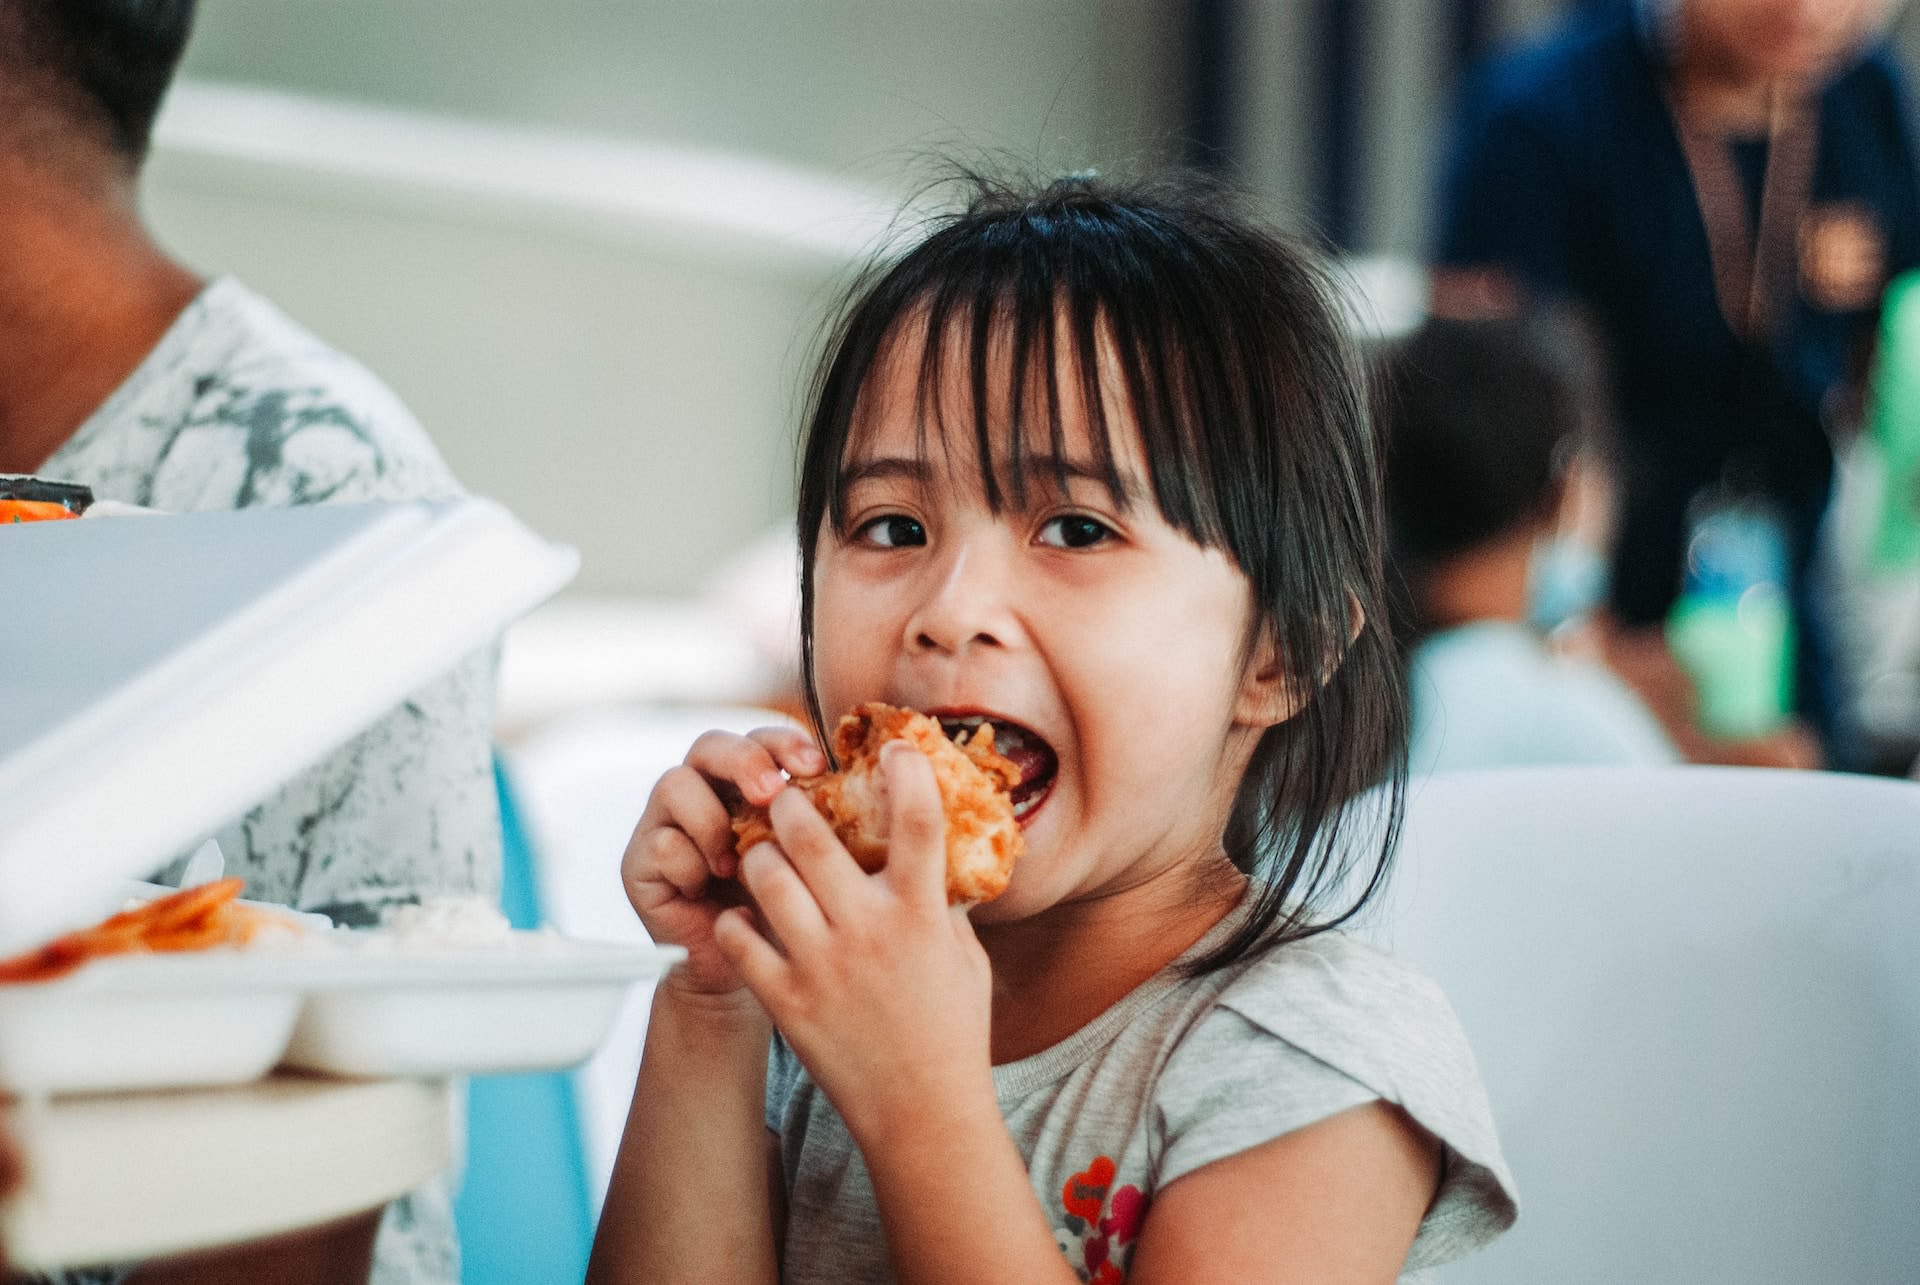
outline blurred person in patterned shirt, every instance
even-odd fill
[[[204,281],[158,246],[138,212],[138,183],[155,116],[190,32],[194,0],[0,0],[0,470],[88,484],[99,497],[171,512],[452,497],[461,489],[411,414],[376,378],[230,277]],[[359,925],[376,922],[387,907],[431,896],[498,893],[501,839],[490,762],[493,655],[475,655],[409,697],[387,717],[217,832],[229,873],[246,877],[247,894]],[[373,1280],[383,1285],[458,1281],[458,1264],[449,1193],[443,1182],[389,1205],[373,1252]],[[260,1259],[251,1279],[302,1279],[292,1260],[338,1253],[364,1262],[374,1222]],[[133,1280],[210,1279],[204,1264],[131,1268]]]

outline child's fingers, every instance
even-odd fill
[[[740,876],[774,939],[793,949],[805,950],[817,944],[826,932],[827,920],[809,888],[781,850],[773,842],[754,845],[741,859]]]
[[[769,809],[770,820],[789,864],[827,920],[833,921],[848,913],[848,908],[866,889],[866,876],[833,829],[802,791],[790,788],[775,799]]]
[[[715,731],[701,735],[690,750],[684,762],[717,786],[729,787],[749,804],[764,807],[787,783],[786,773],[809,775],[825,769],[824,756],[805,734],[795,729],[768,728],[746,735]]]
[[[828,769],[827,757],[809,732],[795,727],[768,727],[754,730],[748,734],[749,738],[766,749],[784,771],[792,776],[801,777],[819,775]]]
[[[744,908],[734,908],[721,913],[713,922],[713,938],[720,952],[761,1003],[773,1015],[777,997],[785,994],[790,965],[754,924],[752,913]]]
[[[762,806],[785,785],[785,778],[775,758],[764,745],[746,736],[729,732],[711,731],[701,735],[689,750],[684,763],[707,779],[722,796],[735,795],[750,803]],[[736,800],[726,797],[728,805]]]
[[[707,892],[711,871],[710,859],[686,833],[673,826],[644,827],[636,833],[623,861],[622,876],[636,909],[653,909],[659,898],[647,890],[665,884],[678,896],[690,900],[700,898]]]
[[[670,827],[683,833],[705,857],[707,866],[712,872],[723,877],[731,877],[735,864],[730,814],[708,779],[695,767],[683,765],[669,770],[656,785],[635,837],[650,828]]]
[[[904,741],[892,741],[881,747],[880,760],[888,798],[888,858],[883,873],[904,899],[946,905],[946,823],[944,809],[932,765],[925,755]]]

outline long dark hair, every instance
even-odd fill
[[[1238,213],[1230,196],[1187,180],[1122,187],[1079,175],[1026,189],[969,175],[964,208],[933,220],[911,250],[871,266],[850,290],[817,369],[802,446],[798,487],[803,683],[816,732],[825,730],[814,679],[814,556],[821,530],[842,520],[838,480],[862,388],[895,333],[925,327],[917,397],[937,417],[950,361],[971,391],[971,422],[951,427],[972,434],[988,505],[1019,504],[1028,469],[1056,467],[1063,458],[1060,379],[1079,382],[1099,465],[1116,503],[1124,502],[1101,390],[1100,353],[1113,353],[1143,445],[1153,502],[1172,526],[1231,557],[1250,582],[1254,609],[1244,655],[1265,639],[1275,643],[1301,704],[1297,714],[1262,735],[1238,790],[1223,838],[1229,859],[1257,882],[1256,902],[1235,934],[1194,966],[1201,971],[1225,965],[1258,945],[1297,939],[1345,921],[1378,890],[1390,863],[1404,793],[1406,710],[1385,621],[1378,453],[1370,430],[1362,371],[1347,338],[1334,283],[1309,253]],[[1007,390],[1006,414],[990,417],[988,389]]]

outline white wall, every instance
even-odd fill
[[[586,552],[583,589],[658,592],[691,589],[718,560],[785,512],[796,385],[829,292],[864,243],[856,232],[810,237],[823,207],[840,208],[855,225],[896,205],[929,153],[1003,151],[1046,172],[1146,165],[1175,152],[1184,0],[548,0],[205,0],[185,71],[190,82],[261,86],[317,100],[324,119],[355,103],[378,109],[323,133],[332,152],[391,161],[386,170],[299,156],[312,124],[273,125],[250,108],[171,115],[152,167],[148,206],[165,238],[206,271],[235,271],[388,378],[417,409],[462,477]],[[1442,0],[1372,0],[1363,91],[1360,250],[1412,255],[1425,243],[1434,161],[1447,99]],[[1242,0],[1240,58],[1243,174],[1283,221],[1302,223],[1311,212],[1314,32],[1308,0]],[[1490,10],[1500,35],[1519,39],[1555,16],[1561,0],[1502,0]],[[737,165],[744,187],[729,197],[684,176],[701,159]],[[704,212],[648,198],[662,164],[681,190],[707,191]],[[1905,7],[1898,36],[1920,41],[1920,6]],[[548,152],[573,158],[548,174]]]
[[[504,0],[207,0],[149,169],[145,201],[161,237],[201,271],[235,273],[386,378],[416,410],[462,479],[586,555],[578,590],[659,593],[694,589],[720,559],[787,514],[797,388],[832,293],[914,181],[912,165],[936,148],[1003,149],[1046,170],[1077,168],[1097,157],[1152,154],[1162,135],[1166,24],[1154,0],[885,2],[881,0],[559,0],[534,7]]]
[[[793,393],[807,330],[843,260],[833,255],[698,235],[642,216],[585,220],[563,199],[532,207],[391,180],[354,179],[244,159],[221,158],[175,144],[156,153],[146,190],[150,213],[163,238],[197,268],[235,273],[381,374],[415,409],[466,486],[502,500],[539,530],[583,549],[580,590],[667,592],[691,589],[717,559],[783,516],[787,504]]]
[[[1008,148],[1067,170],[1159,134],[1152,66],[1171,32],[1161,0],[542,0],[325,0],[204,0],[185,74],[443,113],[752,152],[834,173],[895,174],[901,152],[956,142]]]

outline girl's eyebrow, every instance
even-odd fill
[[[1131,506],[1144,501],[1147,492],[1138,479],[1128,472],[1117,468],[1110,473],[1096,465],[1053,454],[1029,454],[1023,458],[1022,465],[1049,482],[1056,476],[1086,481],[1114,490],[1123,506]],[[860,483],[868,481],[902,480],[923,486],[930,480],[931,470],[924,459],[901,457],[878,457],[852,462],[841,471],[838,488],[843,493]]]
[[[920,484],[927,483],[931,471],[924,460],[900,457],[879,457],[850,463],[841,470],[837,486],[843,492],[859,483],[868,481],[903,480]]]

